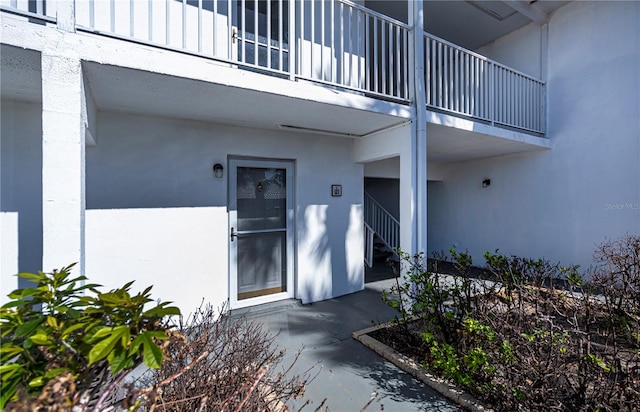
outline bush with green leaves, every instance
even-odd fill
[[[552,410],[575,411],[608,410],[640,411],[640,236],[627,236],[614,241],[604,241],[595,252],[596,265],[584,276],[577,266],[562,266],[543,259],[531,259],[486,252],[484,269],[471,270],[472,261],[467,253],[450,252],[450,261],[444,261],[445,254],[440,254],[428,264],[422,255],[410,256],[401,253],[405,272],[391,293],[383,295],[387,302],[401,311],[392,332],[380,335],[396,348],[405,347],[427,368],[463,386],[496,410]],[[416,345],[416,337],[423,341]]]
[[[422,253],[413,256],[398,250],[404,272],[401,276],[396,277],[396,285],[389,291],[383,291],[383,298],[385,302],[399,311],[400,317],[396,323],[401,325],[418,318],[426,322],[431,330],[441,336],[445,342],[450,344],[456,338],[457,332],[472,309],[478,288],[474,281],[469,275],[469,270],[472,264],[472,258],[466,253],[457,253],[453,248],[450,252],[455,259],[454,265],[457,272],[467,274],[463,276],[448,276],[440,273],[439,266],[444,254],[438,254],[437,259],[427,262]]]
[[[150,294],[151,286],[136,295],[131,292],[132,282],[108,292],[100,292],[97,284],[87,284],[85,276],[71,277],[72,265],[47,273],[21,273],[17,275],[31,282],[32,286],[13,291],[8,295],[12,300],[0,308],[0,320],[2,339],[0,354],[1,389],[0,408],[11,407],[13,401],[24,403],[41,393],[46,384],[57,379],[70,380],[74,389],[67,394],[73,398],[63,400],[70,405],[100,405],[124,375],[143,362],[148,368],[160,368],[163,358],[162,341],[169,339],[167,317],[180,314],[179,309],[168,302],[154,304]]]

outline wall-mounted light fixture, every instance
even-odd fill
[[[489,179],[484,179],[482,183],[482,187],[486,188],[486,187],[490,186],[491,182],[491,180]]]
[[[222,178],[223,176],[223,171],[224,169],[222,164],[218,163],[217,163],[213,165],[213,172],[215,177],[218,178]]]

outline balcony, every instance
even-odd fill
[[[77,30],[126,40],[214,60],[230,66],[297,81],[306,81],[381,99],[407,104],[412,101],[410,82],[411,69],[409,64],[411,29],[407,24],[346,0],[267,1],[249,0],[201,0],[97,1],[75,2],[75,24]],[[539,80],[425,32],[423,36],[425,95],[427,109],[538,135],[545,135],[545,83]],[[31,19],[55,22],[56,3],[43,0],[2,0],[0,4],[2,11],[23,15]]]

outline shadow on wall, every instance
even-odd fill
[[[228,256],[227,171],[226,154],[221,152],[217,141],[199,125],[192,126],[186,121],[170,121],[120,113],[100,112],[98,122],[97,145],[86,149],[86,271],[91,280],[111,288],[134,279],[138,288],[152,284],[154,298],[173,301],[186,313],[194,310],[203,299],[216,305],[227,300]],[[213,167],[217,162],[224,166],[222,177],[215,177]]]
[[[349,205],[348,210],[341,210],[339,205],[315,205],[307,205],[303,210],[298,210],[297,232],[298,236],[298,292],[303,303],[322,300],[362,290],[364,282],[363,245],[361,236],[362,230],[362,211],[360,205]]]
[[[221,178],[214,177],[213,164],[220,163],[226,166],[226,155],[217,155],[218,151],[210,144],[201,146],[198,141],[186,141],[179,137],[183,132],[176,133],[173,139],[160,139],[156,142],[145,139],[136,140],[135,134],[129,134],[130,139],[112,136],[108,136],[100,140],[97,147],[87,147],[87,209],[165,208],[227,206],[227,172],[226,167]]]
[[[309,205],[302,210],[298,208],[297,228],[298,282],[298,294],[303,303],[327,299],[331,297],[333,285],[334,269],[332,262],[336,259],[332,254],[329,230],[327,226],[327,219],[329,211],[329,205]],[[322,272],[329,275],[322,276]]]
[[[0,216],[2,227],[2,249],[1,253],[3,286],[22,287],[27,287],[27,280],[21,279],[4,282],[4,278],[19,272],[36,272],[42,269],[42,175],[41,171],[42,159],[42,126],[41,105],[37,103],[19,102],[2,100],[0,139],[1,191]],[[5,294],[11,291],[5,291],[3,287],[2,293]]]

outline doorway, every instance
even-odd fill
[[[293,226],[294,222],[293,201],[293,162],[284,161],[242,159],[229,159],[229,204],[230,298],[231,308],[244,307],[294,297],[293,272],[294,249],[293,244]]]

